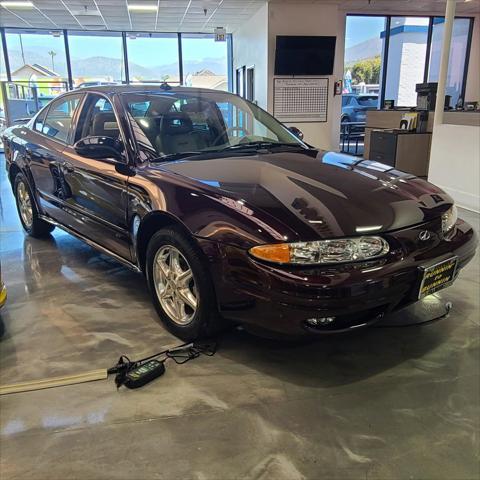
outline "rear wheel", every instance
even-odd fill
[[[32,237],[46,237],[55,227],[52,225],[39,218],[30,188],[26,179],[22,173],[18,173],[15,178],[14,187],[14,191],[18,213],[24,230]]]
[[[146,258],[147,278],[157,312],[165,325],[173,334],[187,341],[191,341],[217,332],[222,323],[219,318],[213,286],[207,267],[197,246],[178,228],[172,227],[160,230],[152,237],[148,245]]]

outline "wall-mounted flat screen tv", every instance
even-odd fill
[[[276,43],[275,66],[275,75],[333,75],[333,70],[335,53],[336,37],[332,36],[276,36]]]

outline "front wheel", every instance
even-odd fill
[[[165,325],[173,334],[187,341],[192,341],[204,336],[208,336],[217,332],[222,322],[219,318],[213,286],[207,267],[197,246],[179,228],[173,227],[159,230],[151,239],[148,245],[146,258],[147,278],[157,312]]]
[[[18,173],[15,178],[14,187],[14,191],[17,208],[22,225],[24,229],[30,236],[39,238],[47,236],[55,227],[52,225],[39,218],[32,194],[27,181],[25,177],[22,173]]]

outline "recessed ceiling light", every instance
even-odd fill
[[[3,1],[0,1],[0,6],[7,8],[34,8],[34,4],[30,1],[14,0],[7,0]]]
[[[142,11],[146,12],[153,11],[157,11],[157,5],[155,4],[128,4],[128,10],[133,11]]]

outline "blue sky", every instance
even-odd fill
[[[346,25],[346,42],[345,49],[372,38],[379,38],[380,32],[384,30],[385,21],[385,17],[352,16],[347,16]]]

